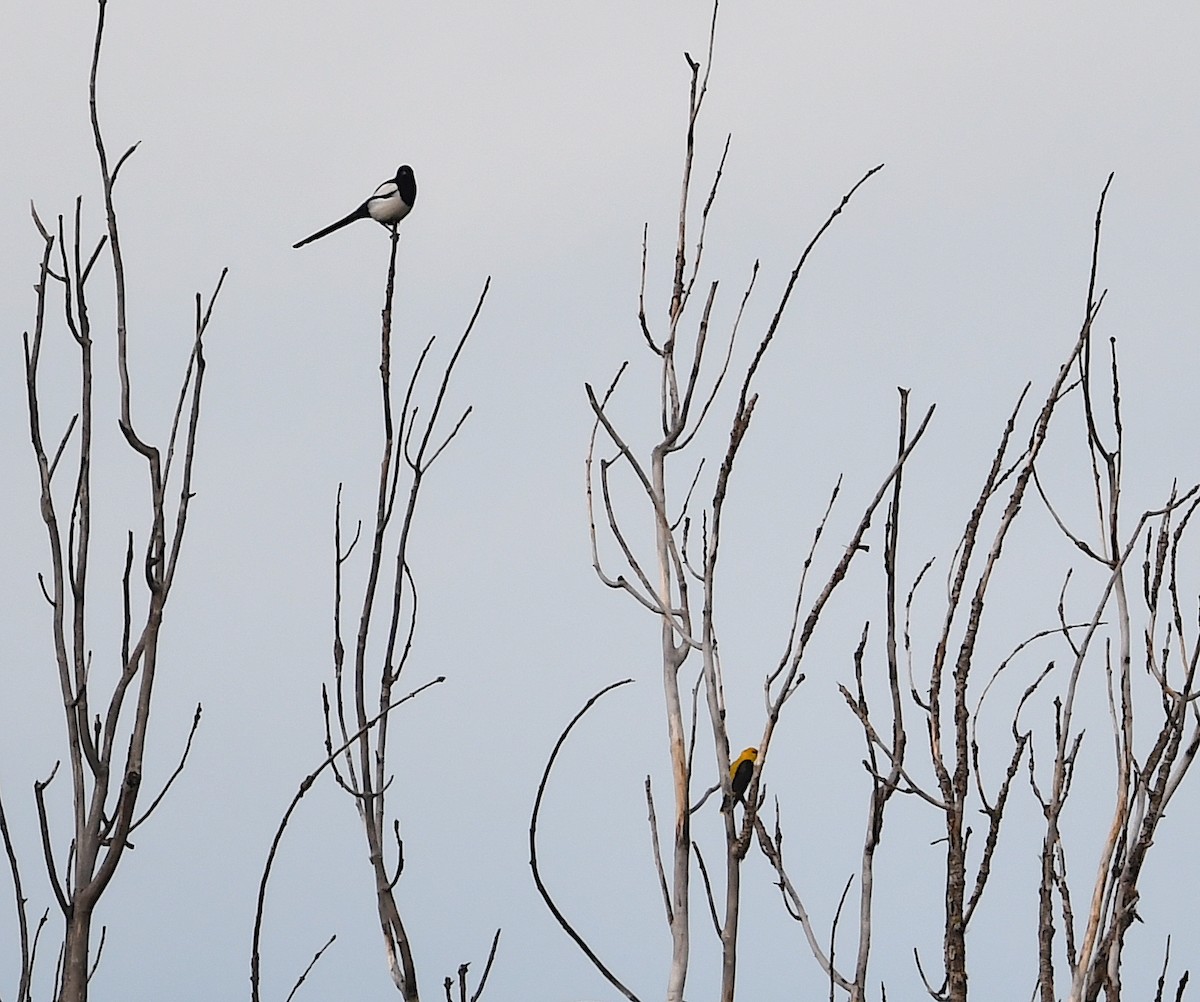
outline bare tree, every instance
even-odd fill
[[[673,799],[672,822],[665,853],[659,843],[657,818],[649,778],[646,787],[654,855],[672,947],[665,994],[668,1002],[682,1001],[691,961],[691,875],[694,861],[703,879],[707,910],[721,955],[720,999],[733,1000],[736,982],[742,868],[759,810],[759,778],[784,707],[803,682],[802,659],[826,605],[862,548],[861,538],[923,432],[929,413],[863,512],[855,535],[801,622],[804,578],[780,665],[764,679],[765,718],[741,821],[734,807],[724,811],[724,894],[691,831],[691,816],[718,790],[731,804],[730,749],[717,629],[716,584],[726,500],[732,485],[734,467],[756,408],[755,378],[776,336],[801,274],[816,245],[859,188],[883,166],[872,168],[852,187],[801,252],[754,352],[737,378],[732,361],[744,312],[757,283],[758,265],[754,265],[726,334],[717,338],[713,328],[719,281],[706,282],[693,302],[703,262],[706,226],[718,194],[729,139],[697,222],[691,202],[697,122],[707,93],[719,6],[714,3],[705,65],[685,54],[691,77],[680,208],[665,331],[657,333],[646,308],[648,232],[643,236],[643,269],[638,322],[644,343],[658,372],[658,438],[646,452],[639,451],[616,417],[614,407],[624,365],[604,394],[585,388],[595,419],[587,460],[587,485],[594,569],[606,586],[626,593],[658,619]],[[728,426],[726,449],[715,457],[715,475],[704,479],[703,433],[718,410],[722,390],[732,377],[740,382]],[[617,474],[631,483],[654,527],[654,548],[641,553],[630,530],[634,515],[622,509]],[[697,796],[693,792],[701,704],[704,708],[720,783]],[[635,997],[565,921],[541,880],[536,864],[536,810],[530,829],[535,879],[548,905],[601,972],[630,999]],[[693,654],[701,661],[694,684],[680,678]],[[604,548],[613,549],[620,571],[610,571]],[[713,375],[705,363],[715,344],[718,357]],[[701,490],[711,492],[705,505],[695,500]]]
[[[1174,486],[1159,508],[1142,512],[1129,530],[1122,516],[1124,437],[1116,343],[1111,341],[1107,362],[1094,346],[1093,329],[1103,296],[1096,293],[1096,276],[1105,188],[1095,223],[1095,243],[1084,330],[1074,358],[1092,495],[1098,525],[1092,533],[1075,532],[1061,519],[1044,490],[1042,496],[1064,536],[1101,571],[1103,584],[1081,629],[1071,631],[1063,620],[1060,633],[1069,653],[1066,682],[1053,702],[1053,737],[1049,777],[1039,776],[1031,746],[1029,774],[1031,788],[1047,820],[1042,845],[1039,896],[1039,990],[1042,1000],[1055,999],[1055,951],[1066,958],[1070,1001],[1121,998],[1121,967],[1126,934],[1138,916],[1138,880],[1164,814],[1200,749],[1197,673],[1200,643],[1187,626],[1196,616],[1200,600],[1186,601],[1181,594],[1181,544],[1200,500],[1200,484],[1183,491]],[[1077,704],[1089,665],[1101,662],[1110,719],[1114,765],[1111,816],[1092,882],[1081,885],[1086,908],[1077,918],[1071,894],[1062,819],[1084,740],[1084,730],[1076,721]],[[1142,555],[1141,610],[1130,586],[1127,565],[1140,548]],[[1054,911],[1062,915],[1064,943],[1057,947]],[[1142,672],[1134,672],[1134,658],[1141,658]],[[1135,717],[1139,725],[1140,741],[1135,741]]]
[[[1064,954],[1073,999],[1120,998],[1120,956],[1125,934],[1136,917],[1137,879],[1164,811],[1200,747],[1195,678],[1200,642],[1189,636],[1177,578],[1179,543],[1197,504],[1197,488],[1176,492],[1123,531],[1120,516],[1122,437],[1120,389],[1114,350],[1108,386],[1097,392],[1091,340],[1100,302],[1095,290],[1103,196],[1096,220],[1091,279],[1083,324],[1022,444],[1020,428],[1028,385],[1013,409],[952,559],[946,601],[924,679],[918,680],[910,623],[914,599],[933,562],[927,561],[903,598],[898,567],[904,466],[929,425],[932,407],[910,433],[907,390],[901,389],[897,457],[814,600],[806,598],[808,579],[829,512],[817,528],[802,574],[783,656],[764,681],[765,718],[743,817],[726,811],[724,896],[691,831],[691,816],[717,788],[729,799],[731,759],[717,631],[715,584],[725,508],[735,462],[758,403],[753,382],[812,249],[873,169],[852,188],[804,250],[742,378],[724,449],[712,479],[706,479],[698,434],[719,408],[744,310],[757,282],[756,263],[723,341],[714,376],[704,362],[713,342],[718,283],[710,282],[692,302],[704,252],[705,229],[724,170],[723,154],[692,239],[691,185],[697,120],[707,91],[717,12],[714,4],[707,63],[686,58],[692,75],[679,220],[665,333],[656,334],[645,304],[648,236],[644,236],[639,331],[658,368],[659,418],[656,442],[643,452],[615,414],[624,365],[603,394],[586,387],[595,422],[587,459],[587,489],[594,570],[608,587],[624,592],[658,618],[674,811],[666,846],[661,846],[649,777],[646,790],[655,861],[672,945],[665,995],[669,1002],[682,999],[691,959],[691,876],[695,859],[722,959],[721,1000],[735,996],[741,865],[753,836],[776,872],[784,902],[829,982],[830,999],[840,991],[856,1002],[868,998],[877,862],[887,810],[897,792],[916,797],[937,812],[944,830],[943,973],[934,977],[916,954],[918,972],[933,999],[962,1002],[968,998],[968,931],[989,886],[1010,799],[1024,763],[1048,827],[1042,843],[1038,992],[1047,1002],[1054,998],[1055,949]],[[834,960],[839,925],[854,879],[848,880],[826,941],[785,867],[780,813],[771,832],[761,818],[760,777],[783,709],[805,680],[802,661],[827,603],[860,553],[874,515],[887,502],[883,561],[886,619],[882,682],[888,710],[873,709],[868,693],[877,688],[865,623],[853,651],[854,683],[838,687],[865,737],[869,785],[851,968]],[[1096,604],[1078,624],[1069,622],[1060,603],[1058,629],[1042,629],[1025,638],[979,682],[980,639],[997,568],[1032,486],[1046,499],[1036,475],[1055,418],[1072,396],[1080,400],[1101,540],[1089,543],[1053,514],[1070,543],[1105,570],[1106,579]],[[1115,614],[1115,637],[1104,654],[1117,772],[1113,815],[1084,920],[1076,927],[1059,824],[1083,735],[1071,723],[1084,663],[1095,658],[1100,631]],[[1012,713],[1011,746],[989,734],[986,745],[1004,761],[995,778],[981,771],[980,709],[997,679],[1037,641],[1057,636],[1068,647],[1072,665],[1064,691],[1054,697],[1053,774],[1041,779],[1034,763],[1034,731],[1021,725],[1022,710],[1039,699],[1053,664],[1032,677]],[[1154,738],[1140,755],[1134,741],[1133,637],[1124,565],[1139,545],[1144,547],[1144,702],[1161,706]],[[696,798],[691,791],[701,703],[707,711],[720,783]],[[628,998],[637,997],[582,939],[550,896],[536,865],[537,807],[529,828],[535,880],[548,906],[600,972]],[[643,551],[623,503],[630,483],[653,521],[654,546]],[[906,713],[922,721],[925,738],[916,775],[910,764]],[[1112,446],[1099,429],[1094,398],[1111,400]],[[702,662],[693,685],[680,676],[693,653]],[[1056,947],[1054,909],[1063,914],[1067,943]],[[981,835],[973,834],[973,813],[986,818]],[[537,794],[540,808],[554,755]]]
[[[472,409],[468,406],[448,425],[443,414],[452,375],[481,312],[490,284],[488,279],[457,343],[434,381],[433,400],[424,410],[419,404],[423,371],[437,340],[431,336],[407,364],[400,397],[393,385],[393,316],[399,231],[393,226],[381,322],[380,363],[382,446],[376,483],[376,503],[352,647],[347,650],[344,610],[346,565],[363,539],[361,520],[348,542],[343,537],[342,489],[339,484],[335,509],[334,542],[333,685],[322,689],[326,733],[324,761],[303,780],[279,826],[261,878],[251,957],[252,999],[258,1001],[261,932],[268,878],[282,835],[301,799],[326,767],[332,769],[338,786],[353,799],[363,826],[375,889],[375,906],[382,933],[389,975],[405,1002],[419,1002],[418,967],[396,892],[406,862],[399,818],[390,818],[385,800],[394,780],[390,748],[392,711],[426,689],[446,681],[443,675],[426,681],[404,696],[396,693],[410,660],[417,626],[418,593],[409,550],[427,474],[462,428]],[[457,984],[463,1002],[468,1002],[467,964],[442,983],[448,1002]],[[497,929],[484,969],[469,999],[474,1002],[484,989],[500,939]]]
[[[1096,215],[1091,274],[1083,323],[1017,456],[1011,456],[1027,385],[1011,414],[953,557],[942,619],[924,682],[917,680],[911,622],[914,597],[934,562],[926,561],[905,599],[902,637],[897,633],[900,619],[896,554],[901,494],[898,476],[888,520],[884,564],[888,616],[885,659],[889,714],[881,716],[868,702],[866,625],[854,651],[855,688],[839,687],[865,738],[871,788],[861,865],[855,972],[842,974],[832,962],[841,904],[833,920],[829,949],[824,950],[784,862],[779,821],[773,834],[758,824],[759,843],[774,866],[789,914],[801,923],[813,955],[836,987],[855,1000],[868,997],[867,969],[873,932],[874,858],[881,841],[886,808],[896,792],[914,796],[940,814],[945,832],[943,975],[932,983],[914,951],[929,996],[940,1001],[966,1002],[969,982],[968,930],[990,884],[1007,807],[1023,763],[1046,826],[1041,840],[1035,996],[1049,1002],[1060,997],[1055,985],[1059,962],[1065,962],[1070,1000],[1120,999],[1123,937],[1137,916],[1137,881],[1158,825],[1200,747],[1195,678],[1200,648],[1188,635],[1180,591],[1180,543],[1200,499],[1200,486],[1171,491],[1161,507],[1141,513],[1131,530],[1123,529],[1120,510],[1123,431],[1115,345],[1110,355],[1107,386],[1097,395],[1098,373],[1093,361],[1094,328],[1103,297],[1095,293],[1105,186]],[[1027,635],[979,684],[980,640],[1003,549],[1032,485],[1071,546],[1102,569],[1098,593],[1079,622],[1067,617],[1068,573],[1057,607],[1058,626]],[[1103,665],[1115,758],[1113,810],[1084,914],[1077,918],[1066,867],[1067,847],[1061,823],[1085,736],[1075,717],[1087,667],[1098,659]],[[1035,731],[1021,722],[1056,675],[1054,660],[1030,676],[1011,709],[1011,747],[1000,755],[1007,761],[991,793],[980,766],[984,743],[994,754],[1001,742],[978,727],[983,704],[1002,675],[1011,674],[1034,643],[1058,637],[1070,657],[1065,684],[1049,697],[1053,736],[1048,775],[1037,767]],[[1053,421],[1071,397],[1082,402],[1083,443],[1100,530],[1094,542],[1067,528],[1037,474]],[[1134,677],[1133,652],[1137,631],[1125,566],[1140,546],[1143,553],[1142,675]],[[915,767],[907,762],[906,704],[923,723],[925,760]],[[1152,733],[1140,757],[1135,751],[1134,719],[1149,721]],[[981,844],[972,851],[970,816],[977,811],[987,819]],[[1113,445],[1105,445],[1097,400],[1107,400]],[[987,519],[997,508],[990,542],[985,538]],[[900,448],[905,446],[903,405]],[[913,778],[928,773],[933,783]]]
[[[460,430],[471,411],[468,406],[446,431],[439,425],[452,373],[482,308],[490,282],[486,283],[464,330],[442,372],[431,408],[422,416],[415,400],[419,377],[435,340],[430,337],[414,361],[399,408],[395,408],[391,381],[392,313],[399,232],[393,229],[381,329],[381,384],[383,445],[378,476],[375,518],[370,537],[371,548],[353,649],[348,668],[342,617],[343,567],[360,538],[361,523],[349,545],[343,545],[340,491],[335,523],[334,710],[323,689],[326,720],[326,749],[332,755],[334,732],[346,748],[332,763],[340,785],[355,801],[362,822],[375,883],[376,903],[391,978],[406,1002],[418,1002],[417,967],[394,892],[405,867],[399,819],[389,822],[385,796],[393,778],[389,756],[390,712],[395,690],[409,661],[417,620],[417,591],[410,555],[410,542],[426,474]],[[375,627],[380,588],[385,589],[382,630]],[[379,653],[370,650],[373,638],[383,646]],[[376,714],[377,726],[370,727],[371,714]]]
[[[198,706],[177,766],[145,807],[142,786],[164,616],[178,566],[189,516],[205,366],[203,340],[224,274],[206,303],[197,295],[190,353],[164,446],[153,445],[134,418],[126,306],[126,279],[114,193],[118,175],[136,145],[111,164],[99,123],[96,92],[107,4],[99,0],[89,85],[91,124],[102,186],[106,232],[88,251],[81,197],[69,226],[61,214],[49,229],[33,209],[33,220],[43,243],[38,273],[34,327],[23,337],[29,428],[39,478],[41,515],[47,532],[49,572],[38,577],[50,611],[50,628],[66,730],[65,760],[72,822],[65,833],[56,825],[49,797],[61,760],[34,787],[43,861],[64,924],[55,994],[63,1002],[83,1002],[105,938],[95,945],[93,923],[97,905],[113,879],[132,836],[158,806],[183,767],[201,714]],[[94,498],[121,486],[115,475],[95,467],[97,438],[109,424],[95,420],[95,329],[89,303],[96,265],[105,259],[111,264],[119,399],[117,423],[124,444],[145,464],[149,515],[143,529],[127,531],[119,598],[97,587],[92,571]],[[39,384],[44,351],[53,349],[56,289],[61,295],[62,322],[77,350],[78,408],[59,431],[47,429],[56,419],[47,415]],[[16,891],[21,957],[17,1002],[30,998],[39,936],[45,926],[44,914],[31,938],[17,857],[2,809],[0,823]],[[120,605],[121,637],[118,651],[93,650],[92,616],[113,613],[106,605]]]

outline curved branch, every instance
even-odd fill
[[[276,855],[285,830],[301,800],[324,770],[331,765],[351,745],[400,705],[414,698],[426,689],[445,681],[445,676],[439,676],[414,690],[385,708],[369,720],[342,745],[330,752],[317,768],[307,775],[301,782],[281,821],[270,847],[259,886],[252,939],[251,970],[251,1002],[259,1002],[260,960],[260,948],[262,923],[267,885]]]
[[[568,935],[579,947],[602,975],[630,1002],[641,1001],[608,969],[566,919],[553,901],[542,880],[538,865],[536,836],[538,819],[549,776],[559,752],[573,728],[600,698],[614,689],[633,682],[633,679],[625,679],[606,686],[590,698],[570,722],[559,737],[550,755],[539,784],[531,816],[529,832],[530,864],[537,889],[553,915]]]

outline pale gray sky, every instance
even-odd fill
[[[668,944],[645,833],[641,780],[650,771],[667,794],[655,623],[593,577],[584,516],[585,380],[604,385],[625,358],[647,364],[635,317],[642,223],[650,223],[652,308],[661,317],[673,241],[688,76],[682,53],[703,54],[709,15],[696,3],[237,4],[124,0],[111,5],[100,91],[109,150],[143,142],[121,177],[120,198],[141,420],[160,423],[187,346],[192,294],[231,270],[211,331],[197,501],[168,625],[154,748],[165,771],[197,700],[206,710],[192,765],[104,899],[110,933],[95,998],[206,1000],[245,994],[253,898],[266,844],[297,782],[321,756],[319,686],[329,673],[332,500],[343,479],[348,513],[369,515],[377,438],[377,322],[388,241],[380,227],[361,223],[297,252],[290,244],[349,210],[403,162],[413,164],[421,195],[404,231],[397,323],[402,344],[458,335],[487,274],[494,287],[453,394],[476,411],[434,478],[420,525],[422,617],[412,682],[445,673],[448,682],[405,709],[396,731],[397,793],[409,860],[401,897],[429,997],[464,959],[480,970],[493,928],[505,930],[488,1000],[607,998],[605,987],[535,898],[524,839],[537,776],[559,730],[591,692],[628,674],[639,682],[604,699],[562,757],[545,817],[546,877],[595,946],[645,998],[662,992]],[[897,384],[939,412],[911,473],[906,574],[936,553],[945,565],[1008,410],[1026,379],[1044,393],[1081,322],[1096,198],[1112,170],[1100,283],[1110,289],[1101,328],[1122,350],[1130,516],[1197,476],[1194,289],[1200,246],[1200,11],[1188,4],[789,4],[729,1],[722,12],[697,167],[708,178],[728,131],[734,137],[705,252],[728,318],[753,261],[761,258],[760,294],[747,319],[747,344],[761,331],[801,247],[862,172],[886,161],[820,246],[770,358],[730,512],[722,638],[735,744],[758,740],[761,674],[779,656],[803,549],[838,472],[848,475],[829,541],[833,560],[893,452]],[[46,565],[26,430],[19,333],[31,324],[39,241],[27,215],[30,198],[48,220],[82,194],[92,234],[100,200],[85,113],[91,3],[7,8],[0,65],[0,182],[1,440],[0,783],[23,840],[27,888],[38,908],[51,902],[32,842],[30,784],[55,761],[59,724],[36,572]],[[878,588],[864,563],[860,591],[836,604],[767,776],[791,820],[790,854],[823,925],[855,860],[864,801],[860,738],[838,695],[864,616],[878,617]],[[330,932],[339,934],[301,998],[389,998],[356,813],[328,783],[308,799],[286,841],[268,916],[264,976],[278,999]],[[905,802],[895,842],[884,843],[877,968],[893,998],[919,997],[910,951],[938,957],[935,819]],[[1191,905],[1174,888],[1196,886],[1195,856],[1166,861],[1198,818],[1191,789],[1171,814],[1146,878],[1132,992],[1147,996],[1168,931],[1178,958],[1199,955]],[[976,922],[977,998],[1003,1000],[1027,994],[1034,974],[1030,843],[1012,844],[1006,884]],[[765,1002],[824,985],[759,859],[747,866],[743,996]],[[1014,630],[990,641],[994,657],[1054,621],[1053,596],[1074,555],[1033,505],[1002,583]],[[113,566],[128,518],[117,500],[102,501],[100,559]],[[627,420],[653,413],[640,375],[620,405]],[[105,416],[107,469],[131,471]],[[114,621],[96,609],[97,660]],[[701,961],[688,998],[713,996]],[[10,991],[12,956],[0,948],[0,991]]]

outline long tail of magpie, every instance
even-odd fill
[[[364,202],[361,206],[343,218],[294,244],[293,249],[298,248],[330,234],[354,221],[365,218],[369,218],[368,203]]]

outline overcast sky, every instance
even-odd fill
[[[650,772],[667,800],[667,765],[654,620],[597,581],[590,567],[583,487],[589,417],[583,383],[606,384],[624,359],[636,366],[618,413],[649,442],[655,381],[636,321],[642,225],[649,224],[651,320],[665,317],[688,83],[683,51],[703,55],[709,15],[699,3],[260,3],[112,0],[100,80],[101,117],[111,152],[142,142],[119,182],[138,416],[159,441],[188,343],[192,296],[231,270],[213,321],[193,520],[168,618],[149,771],[168,773],[197,701],[206,712],[191,767],[120,869],[102,910],[111,928],[94,998],[199,1000],[245,997],[254,891],[271,834],[297,783],[322,757],[319,685],[329,676],[332,506],[339,481],[351,516],[370,516],[378,441],[377,352],[387,233],[365,221],[296,252],[290,244],[353,208],[401,163],[413,165],[421,193],[403,232],[397,312],[398,352],[437,334],[441,351],[459,334],[488,275],[493,287],[451,395],[475,411],[429,486],[416,556],[423,606],[411,681],[448,677],[396,719],[394,807],[403,822],[408,866],[400,895],[428,999],[463,960],[480,970],[493,929],[504,929],[489,1002],[609,998],[606,987],[545,912],[529,878],[526,828],[538,775],[560,728],[595,689],[629,675],[638,682],[605,698],[566,750],[550,792],[544,834],[547,880],[596,947],[644,998],[661,994],[670,947],[649,855],[641,781]],[[780,654],[804,548],[839,472],[847,475],[822,566],[834,561],[894,451],[897,385],[938,414],[912,469],[905,574],[937,554],[943,574],[1006,415],[1027,380],[1040,402],[1082,320],[1096,199],[1112,171],[1099,281],[1108,289],[1100,335],[1119,339],[1124,387],[1128,519],[1198,477],[1195,292],[1200,246],[1200,12],[1194,5],[726,2],[698,141],[697,178],[711,177],[727,132],[733,139],[705,250],[725,322],[757,258],[761,289],[746,318],[746,346],[762,331],[800,249],[859,176],[884,162],[819,247],[762,375],[762,400],[732,496],[721,627],[733,744],[756,744],[762,728],[761,676]],[[0,22],[0,315],[0,503],[0,787],[20,838],[34,911],[52,902],[33,839],[31,786],[62,753],[45,609],[35,579],[47,565],[25,418],[20,333],[31,326],[40,241],[28,217],[31,198],[47,221],[82,197],[89,233],[102,228],[85,98],[94,6],[9,3]],[[864,564],[861,596],[836,604],[766,776],[785,805],[792,858],[823,928],[855,863],[865,799],[859,734],[837,695],[865,617],[878,616],[879,591]],[[285,843],[267,916],[266,997],[281,999],[317,947],[339,933],[300,999],[391,998],[354,806],[329,783],[306,800]],[[911,950],[938,966],[940,895],[936,818],[906,802],[895,843],[885,843],[876,980],[896,999],[920,996]],[[1127,991],[1148,998],[1168,932],[1177,958],[1200,956],[1191,900],[1173,892],[1200,879],[1184,836],[1199,820],[1190,787],[1170,815],[1145,878]],[[822,990],[823,981],[758,858],[747,864],[741,995],[764,1002]],[[1035,976],[1031,842],[1012,844],[1010,894],[977,918],[975,998],[1027,996]],[[1054,595],[1077,555],[1033,504],[1000,587],[1014,619],[989,640],[994,657],[1055,622]],[[98,499],[97,587],[115,582],[125,528],[142,529],[138,496],[124,486]],[[101,478],[141,475],[118,446],[110,388],[100,392]],[[96,664],[112,658],[113,598],[95,603]],[[1089,533],[1086,482],[1062,477],[1064,504]],[[714,997],[711,961],[698,960],[688,998]],[[13,993],[13,952],[0,947],[0,993]],[[1106,779],[1078,819],[1104,818]],[[71,397],[51,381],[46,394],[65,423]],[[696,951],[712,956],[711,934],[697,916]],[[110,379],[111,333],[104,327],[98,354]],[[715,813],[696,822],[704,840],[718,833]],[[57,329],[52,350],[69,359],[68,335]]]

